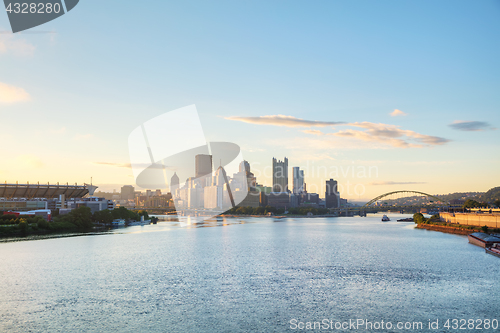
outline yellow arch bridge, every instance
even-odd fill
[[[422,192],[409,190],[398,190],[400,191],[395,191],[386,193],[376,197],[365,204],[363,207],[368,207],[375,203],[376,202],[386,197],[396,194],[400,193],[407,194],[416,194],[424,196],[426,196],[435,200],[436,201],[440,202],[444,205],[450,205],[450,203],[442,199],[430,194]]]

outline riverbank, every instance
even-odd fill
[[[57,233],[37,234],[23,235],[13,236],[15,235],[8,236],[4,236],[0,237],[0,243],[6,243],[24,241],[39,240],[59,238],[65,238],[85,236],[91,236],[107,234],[109,233],[109,230],[100,230],[102,231],[80,232],[69,232]]]
[[[488,233],[490,232],[499,233],[500,229],[494,228],[488,228],[484,226],[483,227],[467,225],[456,224],[452,224],[444,222],[434,222],[426,221],[428,222],[418,223],[416,228],[423,229],[438,231],[442,232],[455,234],[468,235],[475,232],[483,232]]]
[[[480,231],[482,230],[478,229],[473,229],[461,227],[457,227],[444,225],[422,224],[417,224],[416,228],[442,232],[447,233],[464,235],[468,235],[475,232]]]

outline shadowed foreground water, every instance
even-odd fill
[[[112,234],[6,243],[0,244],[0,332],[271,332],[294,331],[289,322],[293,319],[303,322],[329,320],[342,322],[359,318],[374,322],[422,322],[424,329],[411,331],[427,331],[428,321],[439,319],[440,328],[431,332],[457,331],[442,328],[446,319],[500,319],[498,300],[500,295],[500,259],[484,253],[484,249],[468,244],[467,237],[415,229],[412,223],[380,222],[380,216],[347,218],[276,219],[264,218],[227,219],[205,223],[208,227],[170,222],[119,229]],[[395,328],[372,331],[401,332]]]

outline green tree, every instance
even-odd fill
[[[113,218],[110,210],[106,209],[104,210],[95,212],[93,215],[93,220],[100,223],[107,224],[111,224],[113,220]]]
[[[144,216],[144,220],[149,220],[149,215],[147,211],[143,210],[139,212],[139,216]]]
[[[38,220],[37,224],[38,228],[45,229],[49,229],[49,222],[48,222],[42,218],[39,220]]]
[[[429,219],[429,221],[434,222],[439,222],[440,220],[440,215],[438,214],[434,214],[436,215],[432,215]]]
[[[84,206],[72,210],[72,211],[60,218],[63,222],[68,222],[76,226],[77,228],[85,230],[91,229],[93,226],[91,208]]]
[[[424,214],[419,213],[415,213],[413,216],[414,221],[416,224],[420,224],[426,222],[426,220],[424,216],[422,215]]]
[[[129,217],[129,210],[124,207],[119,207],[112,210],[111,213],[113,220],[116,219],[128,219]]]
[[[18,227],[23,235],[26,235],[28,233],[28,229],[29,227],[26,219],[20,219],[20,221],[18,225]]]
[[[265,208],[263,207],[256,207],[254,210],[255,215],[263,215],[265,211]]]
[[[463,205],[463,208],[480,208],[483,204],[475,200],[471,199],[467,199]]]
[[[2,215],[0,216],[0,220],[5,221],[12,220],[17,218],[17,216],[13,214],[5,214],[7,215]]]

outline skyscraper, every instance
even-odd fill
[[[246,161],[242,161],[239,166],[239,174],[234,176],[236,177],[234,178],[239,178],[238,180],[242,182],[241,186],[247,186],[249,190],[254,189],[256,185],[256,179],[255,175],[251,172],[250,164]]]
[[[327,208],[339,208],[340,206],[340,194],[337,190],[338,185],[336,180],[331,179],[326,181],[325,201],[326,207]]]
[[[249,165],[248,161],[245,160],[243,161],[239,164],[239,172],[244,172],[249,173],[250,171],[250,163]]]
[[[284,161],[277,161],[273,156],[273,192],[288,192],[288,160],[285,156]]]
[[[302,169],[301,171],[299,167],[293,167],[293,193],[295,194],[299,194],[303,192],[304,190],[304,172]]]
[[[212,172],[212,155],[200,154],[195,156],[195,178],[199,178],[206,175],[210,175]]]
[[[135,195],[135,189],[133,186],[129,185],[125,185],[121,187],[121,199],[123,200],[127,200],[134,199]]]
[[[216,171],[212,179],[211,185],[204,188],[204,207],[207,209],[228,209],[234,207],[235,205],[234,199],[230,188],[228,178],[225,170],[221,165]],[[228,197],[225,203],[224,197]]]
[[[234,187],[236,191],[232,193],[234,197],[235,201],[240,201],[239,199],[243,199],[242,200],[239,205],[242,207],[259,207],[260,203],[260,192],[256,188],[257,184],[255,175],[251,171],[250,164],[246,161],[242,161],[239,166],[239,172],[235,174],[232,180],[233,183],[236,183]],[[245,186],[248,192],[243,191]],[[245,195],[244,199],[241,198]]]
[[[179,178],[176,174],[176,172],[174,172],[174,174],[171,178],[170,186],[171,188],[173,187],[177,188],[179,185]]]

